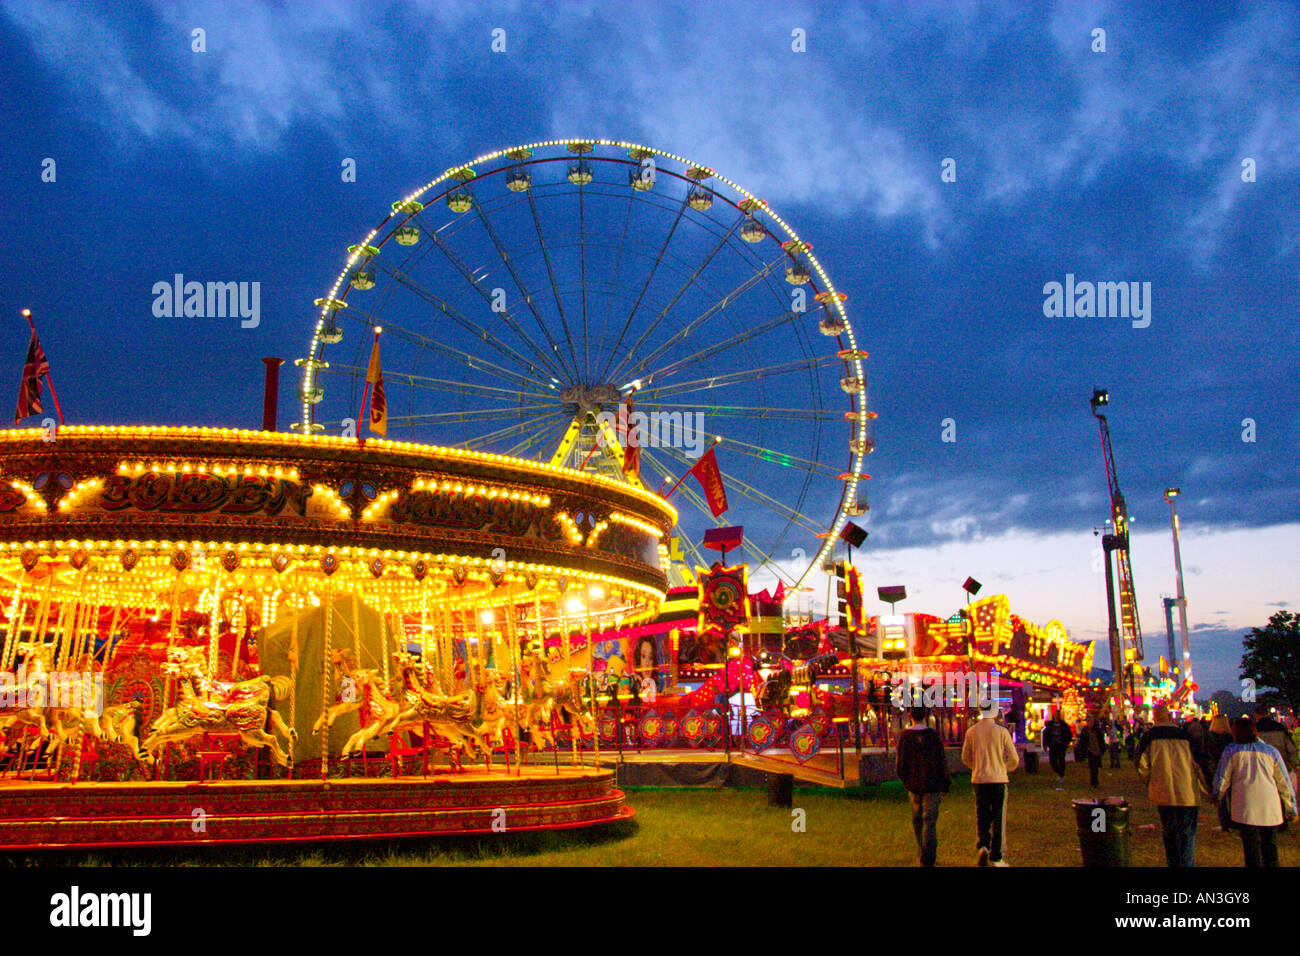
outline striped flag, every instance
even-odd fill
[[[41,378],[47,376],[50,371],[49,363],[33,329],[22,377],[14,421],[15,426],[25,418],[44,412],[40,397],[41,393]]]
[[[371,392],[369,422],[370,430],[386,438],[387,417],[387,407],[380,362],[378,335],[376,336],[369,362],[366,381]]]

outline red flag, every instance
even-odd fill
[[[714,517],[720,517],[728,508],[726,492],[716,460],[714,448],[710,447],[697,461],[689,471],[699,482]]]
[[[630,393],[620,411],[620,431],[623,435],[624,441],[624,448],[622,470],[625,475],[631,473],[639,479],[640,463],[640,449],[638,429],[633,421],[633,400]]]
[[[40,379],[49,374],[51,368],[33,329],[22,377],[14,421],[15,426],[23,419],[43,412],[43,407],[40,399],[41,389]]]
[[[367,372],[367,382],[371,390],[369,423],[371,431],[386,437],[387,415],[386,397],[383,383],[378,338],[376,334]]]

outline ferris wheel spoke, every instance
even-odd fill
[[[709,437],[722,440],[728,448],[762,461],[768,462],[783,467],[794,467],[815,472],[826,477],[838,479],[841,472],[814,460],[745,442],[732,438],[705,435]]]
[[[547,403],[516,407],[533,408],[553,407],[553,395],[521,390],[517,388],[506,388],[447,380],[389,369],[385,369],[383,375],[388,382],[402,382],[410,387],[472,395],[503,401],[516,400],[523,396],[546,399]],[[342,364],[332,364],[322,371],[332,374],[363,374],[368,370],[362,366]]]
[[[384,334],[403,339],[431,351],[444,355],[457,361],[468,369],[486,372],[507,382],[514,388],[527,384],[554,391],[552,387],[543,381],[495,364],[470,353],[454,348],[429,337],[394,324],[390,320],[383,323]],[[377,317],[361,312],[371,327],[379,325]]]
[[[764,322],[760,325],[744,329],[729,338],[714,343],[680,360],[674,362],[655,373],[658,377],[666,377],[677,373],[704,360],[726,352],[733,348],[743,345],[768,332],[790,323],[800,313],[788,311]]]
[[[619,288],[618,281],[621,273],[625,249],[629,232],[634,204],[635,191],[627,190],[627,202],[622,233],[619,239],[612,278],[609,284],[610,293],[606,297],[606,306],[605,313],[601,326],[601,342],[606,341],[606,336],[613,313],[615,298],[615,291]],[[606,371],[614,353],[611,352],[611,357],[603,364]],[[601,379],[605,380],[605,372],[602,371]]]
[[[579,185],[578,190],[579,209],[580,279],[583,333],[584,369],[585,381],[590,381],[590,337],[588,321],[587,273],[586,215],[584,186]]]
[[[667,250],[688,206],[684,198],[677,208],[676,216],[656,255],[638,294],[624,322],[617,339],[610,351],[611,359],[618,354],[619,349]],[[617,368],[613,374],[617,374]]]
[[[842,361],[836,356],[824,356],[819,358],[807,359],[748,370],[742,372],[726,373],[699,379],[643,388],[639,393],[647,396],[670,397],[703,391],[760,378],[768,378],[780,375],[837,364]],[[660,373],[654,373],[651,377],[652,383]]]
[[[820,523],[725,471],[718,469],[724,485],[729,487],[774,512],[799,525],[814,534],[821,533],[823,529]],[[675,448],[660,446],[660,450],[688,467],[694,464]]]
[[[505,246],[486,211],[486,206],[474,197],[474,208],[501,261],[505,266],[521,296],[532,314],[538,328],[544,337],[555,359],[559,363],[561,368],[567,369],[564,362],[563,354],[542,317],[533,296],[526,286]]]
[[[521,455],[534,447],[544,449],[554,447],[548,437],[555,436],[555,444],[558,444],[559,438],[567,430],[571,417],[566,413],[556,422],[551,422],[524,434],[523,438],[509,449],[507,453],[512,456]]]
[[[789,258],[784,255],[762,266],[670,337],[627,372],[627,377],[647,377],[638,374],[664,356],[676,345],[687,338],[698,328],[716,315],[723,311],[735,300],[761,281]],[[632,359],[633,355],[629,353],[611,373],[611,377],[618,376]]]
[[[489,433],[461,442],[458,446],[467,448],[482,447],[490,443],[504,440],[518,434],[524,433],[534,430],[542,423],[561,415],[568,415],[562,409],[553,411],[510,425]]]
[[[578,365],[576,351],[559,290],[559,286],[549,248],[546,242],[533,190],[529,189],[527,193],[530,210],[552,291],[572,362],[574,384],[577,383]]]
[[[429,230],[429,239],[468,284],[479,294],[490,309],[494,306],[492,290],[484,286],[479,277],[435,230]],[[555,368],[550,363],[552,358],[523,332],[508,309],[503,311],[494,313],[527,347],[541,363],[555,372]],[[415,213],[411,218],[425,222],[419,213]]]
[[[636,409],[676,409],[690,411],[699,411],[714,417],[750,419],[761,419],[766,418],[782,420],[821,421],[843,420],[843,413],[820,409],[775,408],[761,406],[713,405],[702,405],[697,403],[681,404],[642,401],[636,401]]]
[[[370,260],[393,279],[457,324],[471,336],[486,343],[500,353],[528,371],[551,378],[555,372],[546,362],[540,367],[494,336],[481,325],[472,321],[444,300],[426,289],[408,274],[387,264],[380,263],[380,256]],[[372,325],[383,325],[386,329],[391,324],[386,320],[382,322],[377,317],[370,317]]]
[[[627,354],[635,355],[656,330],[664,319],[673,309],[681,298],[698,280],[720,251],[726,248],[739,223],[739,219],[718,241],[692,273],[687,278],[629,349]],[[609,371],[608,367],[617,355],[617,351],[612,351],[601,376],[603,379]]]

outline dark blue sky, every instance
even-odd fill
[[[1148,645],[1163,646],[1159,595],[1172,589],[1162,488],[1180,483],[1185,534],[1202,536],[1221,563],[1189,570],[1189,609],[1217,688],[1232,680],[1237,634],[1295,595],[1258,591],[1257,563],[1297,571],[1300,515],[1296,209],[1300,209],[1300,16],[1292,5],[793,4],[194,4],[0,3],[2,239],[10,266],[0,299],[0,362],[16,379],[27,337],[18,309],[34,309],[65,409],[74,422],[257,424],[263,355],[302,356],[321,297],[343,265],[343,250],[382,218],[390,203],[449,167],[489,150],[557,135],[607,136],[648,143],[705,163],[764,197],[810,242],[847,303],[869,361],[878,450],[870,460],[873,561],[923,548],[984,543],[982,574],[1033,617],[1059,616],[1079,638],[1105,633],[1089,559],[1093,529],[1108,513],[1097,433],[1086,402],[1096,384],[1109,388],[1121,481],[1150,553],[1134,555]],[[155,319],[151,285],[178,272],[194,278],[261,282],[261,325],[253,330],[226,319]],[[1066,277],[1152,283],[1151,326],[1137,330],[1124,318],[1045,318],[1043,285]],[[1058,539],[1078,548],[1071,578],[1036,584],[1018,541]],[[282,392],[281,422],[297,419],[291,373]],[[914,583],[914,592],[947,595],[948,580]],[[1256,528],[1272,553],[1262,556],[1241,531]],[[340,181],[342,158],[357,160],[357,182]],[[191,52],[192,29],[205,29],[207,53]],[[940,180],[943,159],[956,159],[956,182]],[[40,181],[44,158],[56,160],[56,182]],[[957,442],[940,441],[945,418],[956,420]],[[506,52],[491,52],[492,30],[505,30]],[[806,53],[791,51],[794,29],[806,31]],[[1257,181],[1242,182],[1242,160],[1254,160]],[[1254,419],[1257,441],[1241,441],[1245,418]],[[1096,28],[1105,30],[1105,53],[1091,51]]]

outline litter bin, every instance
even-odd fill
[[[1025,749],[1024,754],[1023,769],[1026,774],[1036,774],[1039,772],[1040,760],[1040,751],[1033,749]]]
[[[1088,867],[1125,867],[1129,865],[1130,853],[1130,807],[1125,797],[1108,797],[1103,799],[1078,799],[1073,801],[1083,866]]]
[[[770,806],[786,808],[792,807],[793,799],[793,788],[794,778],[792,774],[769,773],[767,784],[768,802]]]

